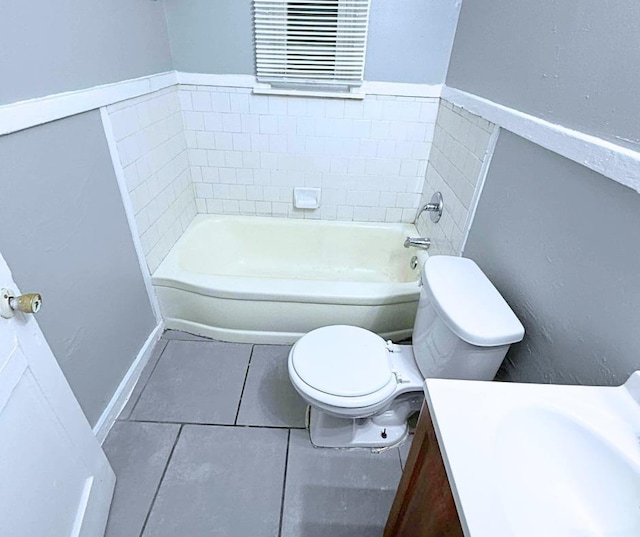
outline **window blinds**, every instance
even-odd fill
[[[256,49],[257,80],[275,85],[312,85],[357,86],[362,83],[365,57],[370,0],[254,0],[254,18]]]

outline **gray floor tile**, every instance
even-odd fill
[[[297,393],[293,387],[288,375],[287,362],[290,346],[255,345],[253,351],[247,379],[244,390],[237,423],[241,425],[251,425],[285,427],[304,427],[305,423],[306,403]]]
[[[170,340],[165,350],[141,395],[131,415],[131,419],[140,420],[220,424],[234,424],[251,351],[251,345],[216,342],[203,342]]]
[[[400,457],[402,468],[404,469],[411,446],[414,436],[412,433],[403,444],[399,448]]]
[[[144,533],[144,537],[196,537],[204,536],[255,537],[278,537],[278,532],[288,434],[286,430],[187,425],[183,428]]]
[[[119,417],[122,420],[129,418],[138,399],[162,354],[167,344],[167,340],[160,339],[157,343],[134,388],[128,400]]]
[[[167,330],[163,333],[162,338],[166,340],[171,340],[194,341],[214,341],[210,338],[209,338],[177,330]]]
[[[120,421],[115,424],[104,443],[103,447],[117,477],[116,486],[106,530],[105,537],[138,537],[140,533],[158,487],[179,430],[180,425],[125,422]]]
[[[346,450],[316,449],[309,443],[307,431],[292,431],[290,440],[281,537],[380,537],[397,488],[401,473],[398,451],[394,449],[377,454],[364,450]]]

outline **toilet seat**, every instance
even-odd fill
[[[323,404],[338,408],[363,408],[379,404],[393,396],[397,386],[396,377],[392,371],[386,341],[368,330],[351,326],[337,325],[320,328],[310,332],[301,338],[293,347],[289,356],[289,366],[290,376],[296,388],[307,396]]]

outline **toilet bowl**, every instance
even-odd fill
[[[352,326],[328,326],[310,332],[298,341],[291,350],[288,361],[289,375],[293,385],[298,392],[310,405],[310,428],[312,444],[323,447],[383,447],[401,442],[407,434],[407,418],[411,413],[420,409],[423,378],[415,363],[411,345],[396,345],[367,330]]]
[[[310,405],[309,428],[312,443],[317,446],[341,448],[358,447],[380,448],[402,443],[408,432],[407,419],[412,413],[419,410],[423,399],[422,389],[425,378],[450,378],[492,381],[510,345],[524,338],[524,328],[503,298],[476,264],[468,259],[449,256],[432,256],[425,261],[422,271],[422,285],[411,345],[396,345],[367,330],[354,326],[334,325],[313,330],[299,339],[291,349],[288,359],[289,376],[295,389]]]

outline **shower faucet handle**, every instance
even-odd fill
[[[442,216],[444,206],[442,194],[439,191],[434,193],[429,203],[426,204],[420,208],[416,216],[415,222],[417,222],[421,214],[426,211],[430,212],[430,218],[433,223],[437,223]]]

